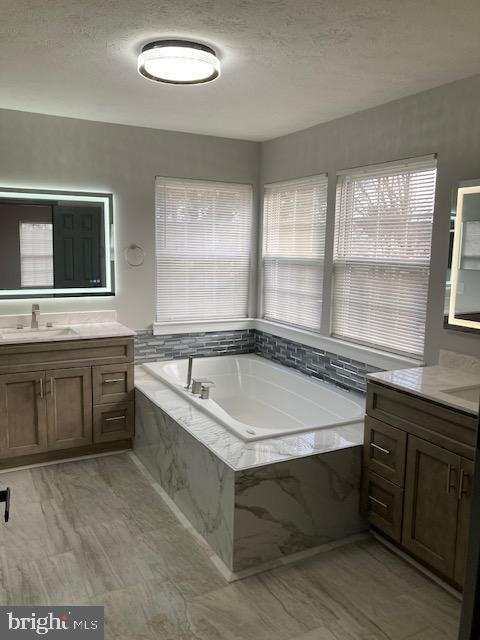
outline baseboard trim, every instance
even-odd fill
[[[68,462],[78,461],[93,458],[123,453],[131,450],[131,441],[124,440],[117,443],[106,443],[100,447],[100,445],[82,448],[77,454],[75,449],[51,452],[43,454],[36,454],[33,456],[24,456],[20,459],[14,459],[0,462],[0,474],[2,474],[14,471],[39,467]],[[5,462],[13,464],[8,466]],[[43,459],[40,457],[46,457],[49,459]],[[28,461],[26,458],[32,459]]]

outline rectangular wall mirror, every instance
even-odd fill
[[[75,296],[114,295],[114,265],[111,243],[113,228],[112,194],[12,189],[0,188],[0,216],[2,227],[0,238],[0,298],[58,297]]]
[[[450,240],[449,269],[447,279],[446,307],[445,326],[448,328],[472,332],[480,331],[480,180],[460,182],[454,190],[451,221]]]

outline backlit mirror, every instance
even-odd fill
[[[72,296],[114,295],[114,266],[111,248],[111,239],[113,216],[111,194],[84,193],[57,191],[38,191],[1,188],[0,193],[0,298],[12,298]]]
[[[469,331],[480,331],[480,180],[460,182],[454,191],[451,220],[449,268],[447,279],[446,311],[445,324],[447,328]]]

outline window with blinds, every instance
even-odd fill
[[[322,297],[326,215],[328,177],[324,174],[308,178],[266,185],[265,189],[263,215],[263,315],[266,319],[314,331],[320,331]]]
[[[337,185],[332,328],[335,336],[398,353],[419,356],[423,355],[436,177],[436,161],[434,156],[339,173]]]
[[[49,223],[25,222],[20,222],[19,227],[20,249],[20,256],[21,288],[54,287],[53,253],[53,225]]]
[[[155,203],[156,236],[156,322],[234,319],[248,316],[248,304],[252,234],[252,189],[251,185],[166,178],[157,178]]]

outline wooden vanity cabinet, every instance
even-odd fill
[[[45,394],[47,407],[48,449],[65,449],[83,446],[92,444],[92,383],[90,366],[81,368],[48,370],[46,374]]]
[[[103,339],[0,346],[0,468],[33,463],[62,457],[87,454],[110,449],[130,447],[134,431],[133,390],[133,338],[109,338]]]
[[[476,421],[473,416],[369,381],[367,392],[367,414],[365,422],[364,469],[362,488],[362,509],[369,519],[372,526],[421,562],[458,588],[463,586],[469,520]]]
[[[40,453],[46,451],[48,447],[47,434],[47,421],[46,406],[44,400],[45,377],[43,372],[5,374],[0,376],[0,457],[7,458]]]

